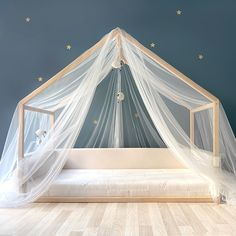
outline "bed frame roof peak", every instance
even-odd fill
[[[134,38],[126,32],[118,27],[111,31],[112,37],[116,37],[118,43],[121,36],[128,40],[133,44],[146,55],[165,69],[174,75],[179,79],[197,91],[205,97],[211,102],[215,103],[219,103],[219,99],[209,92],[196,83],[176,69],[168,63],[154,53],[152,51],[145,47]],[[95,51],[103,46],[108,38],[109,34],[107,34],[99,41],[93,46],[83,53],[77,58],[68,65],[47,81],[28,95],[22,99],[19,103],[19,105],[23,105],[43,91],[52,84],[59,79],[74,69],[85,60],[95,52]],[[124,56],[122,60],[125,60]]]

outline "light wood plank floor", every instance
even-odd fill
[[[155,235],[200,235],[198,236],[207,235],[236,235],[236,208],[228,205],[219,205],[212,203],[144,203],[36,203],[24,208],[14,209],[0,209],[0,235],[34,235],[50,236],[57,235],[82,236],[105,235],[109,236],[118,235],[132,235],[136,236],[140,235],[144,236]]]

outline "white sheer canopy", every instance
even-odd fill
[[[228,202],[236,203],[236,141],[222,106],[215,97],[189,80],[166,63],[146,49],[128,34],[120,29],[115,29],[105,36],[100,42],[40,88],[24,99],[19,103],[14,114],[1,158],[0,169],[0,205],[4,207],[12,207],[19,206],[32,202],[41,196],[60,172],[66,162],[70,148],[74,147],[77,142],[80,147],[127,147],[131,146],[144,147],[168,147],[181,162],[210,181],[212,197],[215,198],[222,194]],[[96,113],[97,121],[94,127],[85,127],[86,120],[92,112]],[[100,99],[96,99],[99,93]],[[220,165],[217,163],[220,158]]]

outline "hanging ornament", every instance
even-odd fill
[[[123,92],[118,92],[117,95],[117,101],[118,103],[123,101],[125,97],[125,96]]]
[[[119,56],[121,55],[117,55],[115,59],[112,63],[112,68],[118,69],[122,69],[121,68],[123,64],[123,59]]]
[[[46,136],[47,132],[44,130],[39,129],[35,131],[36,139],[36,144],[39,145],[40,145],[44,137]]]

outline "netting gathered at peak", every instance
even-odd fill
[[[93,47],[87,51],[44,85],[19,102],[12,119],[2,155],[0,165],[0,205],[6,207],[20,206],[32,202],[41,196],[61,171],[68,157],[70,149],[76,147],[83,148],[158,147],[164,147],[169,148],[177,159],[189,168],[206,178],[210,185],[212,197],[216,198],[221,194],[225,196],[227,202],[236,203],[236,141],[222,106],[215,97],[190,80],[143,46],[124,31],[118,28],[105,36]]]

